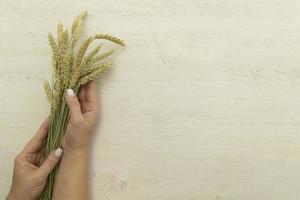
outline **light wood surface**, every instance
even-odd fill
[[[54,32],[57,21],[69,24],[75,15],[85,8],[90,14],[86,25],[87,33],[106,32],[120,37],[126,41],[127,47],[119,50],[114,67],[98,81],[98,89],[101,102],[101,116],[92,152],[91,187],[92,199],[117,200],[300,200],[300,11],[300,3],[296,0],[139,0],[111,1],[53,0],[49,1],[27,0],[0,0],[0,187],[0,199],[4,198],[10,186],[14,157],[34,133],[48,113],[49,106],[43,93],[42,80],[50,77],[50,52],[47,41],[47,32]]]

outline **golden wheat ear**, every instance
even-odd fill
[[[95,67],[88,69],[90,70],[85,71],[85,75],[82,76],[78,82],[77,87],[78,88],[82,85],[84,85],[90,81],[93,80],[95,80],[98,75],[106,71],[111,67],[113,63],[111,62],[107,63],[102,63]]]
[[[116,37],[109,34],[105,34],[101,33],[99,34],[98,34],[94,37],[97,39],[103,39],[108,40],[114,43],[118,44],[122,46],[126,46],[125,45],[124,41],[123,41],[120,39]]]
[[[86,12],[88,11],[84,11],[82,12],[74,19],[71,30],[71,40],[72,38],[71,48],[73,49],[77,43],[80,37],[81,33],[84,20],[88,13]]]
[[[103,46],[99,45],[93,49],[86,57],[85,60],[87,64],[91,62],[91,61],[98,53],[101,49],[102,47]]]
[[[44,89],[48,100],[51,105],[52,103],[53,97],[53,93],[51,87],[49,83],[49,81],[44,81]]]
[[[61,48],[62,44],[63,36],[64,32],[63,25],[62,23],[58,23],[57,26],[57,43],[59,48]]]
[[[110,56],[114,53],[114,50],[110,50],[106,52],[94,57],[89,63],[91,66],[96,64],[101,61]]]
[[[48,33],[48,38],[50,46],[52,50],[52,52],[54,56],[57,61],[59,60],[59,51],[57,43],[56,43],[54,38],[52,34],[53,33]]]

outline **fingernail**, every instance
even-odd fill
[[[63,150],[63,149],[59,147],[55,152],[55,156],[58,158],[60,158],[62,156]]]
[[[71,89],[67,89],[67,96],[70,97],[74,97],[75,95],[73,90]]]

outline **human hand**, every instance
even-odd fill
[[[53,199],[70,199],[74,200],[81,199],[88,199],[88,184],[89,148],[93,133],[96,124],[98,111],[97,100],[96,85],[95,81],[91,81],[86,85],[82,86],[80,90],[77,98],[73,91],[69,89],[67,90],[66,99],[70,112],[70,118],[63,140],[64,155],[62,159],[56,176],[53,193]]]
[[[43,158],[44,152],[44,143],[48,132],[49,122],[49,117],[43,123],[33,138],[28,142],[23,150],[16,157],[14,163],[14,168],[12,184],[10,191],[7,197],[7,200],[30,200],[37,199],[41,193],[46,183],[47,178],[49,174],[59,161],[63,152],[62,148],[58,148],[55,152],[50,153],[47,159]]]
[[[70,118],[63,141],[63,146],[66,151],[83,150],[88,150],[92,135],[96,124],[98,112],[96,85],[95,81],[91,81],[85,85],[81,87],[77,98],[72,89],[68,89],[66,96],[66,101],[69,107],[70,113]]]

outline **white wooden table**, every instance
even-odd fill
[[[101,1],[61,0],[44,1],[32,0],[0,0],[0,186],[0,200],[4,198],[10,186],[14,157],[34,133],[48,112],[49,106],[43,93],[42,80],[50,77],[50,52],[47,41],[47,32],[54,32],[57,21],[69,24],[80,11],[86,9],[90,14],[86,27],[88,33],[105,32],[119,36],[126,41],[127,47],[120,50],[115,66],[98,81],[98,89],[101,100],[101,117],[92,153],[91,188],[92,199],[129,200],[294,200],[300,199],[300,11],[300,3],[296,0],[151,0]]]

